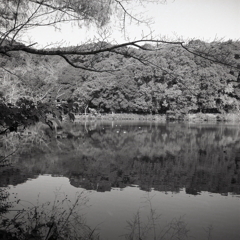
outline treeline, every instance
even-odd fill
[[[124,48],[110,52],[99,53],[92,56],[72,56],[71,60],[82,68],[75,68],[59,57],[37,56],[21,52],[14,53],[10,56],[0,56],[1,65],[0,72],[0,97],[3,101],[14,104],[21,98],[25,97],[35,102],[52,102],[71,101],[77,104],[76,112],[83,112],[88,107],[94,108],[100,112],[145,113],[178,113],[182,114],[194,112],[209,112],[216,113],[235,112],[239,110],[240,88],[240,43],[231,41],[207,43],[199,40],[193,40],[186,46],[187,50],[178,45],[160,45],[156,46],[145,44],[142,49]],[[80,46],[83,49],[92,49],[104,43]],[[96,69],[96,71],[88,71],[83,68]]]

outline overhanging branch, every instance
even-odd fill
[[[239,69],[239,67],[233,65],[226,62],[221,61],[215,58],[211,58],[210,55],[206,56],[204,56],[204,53],[195,52],[184,46],[182,42],[181,44],[180,44],[182,48],[186,50],[188,52],[194,55],[202,58],[211,62],[220,64],[226,66],[240,70]]]
[[[178,45],[188,52],[196,56],[198,56],[206,60],[233,68],[238,69],[238,67],[231,64],[226,61],[221,61],[215,58],[211,58],[211,56],[207,56],[189,49],[189,48],[184,45],[184,42],[180,41],[168,41],[149,39],[143,39],[139,40],[108,46],[110,47],[105,47],[102,45],[96,49],[96,46],[93,46],[93,50],[83,50],[77,47],[73,49],[68,50],[58,49],[57,50],[53,49],[36,49],[31,47],[31,45],[27,46],[21,44],[2,46],[0,46],[0,53],[4,54],[8,54],[10,52],[19,51],[23,51],[28,53],[37,55],[54,56],[59,56],[63,58],[66,62],[75,68],[79,68],[84,70],[98,72],[109,72],[118,71],[115,69],[110,69],[102,70],[74,64],[67,56],[73,55],[86,56],[92,56],[101,53],[108,52],[112,52],[116,53],[116,49],[117,50],[129,47],[141,49],[147,51],[154,51],[154,49],[148,49],[141,45],[142,44],[146,43],[165,44]],[[129,54],[129,57],[137,58],[133,54]]]
[[[112,73],[117,71],[119,70],[113,69],[107,69],[101,70],[93,68],[89,68],[84,66],[77,65],[72,62],[65,56],[61,54],[57,55],[61,57],[66,61],[66,62],[72,66],[72,67],[81,69],[93,72],[97,72],[101,73],[105,72]]]
[[[181,45],[185,42],[176,42],[157,40],[147,40],[141,39],[143,40],[138,40],[115,45],[110,46],[112,47],[101,48],[94,50],[88,51],[80,50],[74,49],[76,50],[61,50],[41,49],[36,49],[22,45],[4,46],[0,46],[0,53],[5,53],[15,51],[22,51],[33,54],[42,55],[80,55],[82,56],[93,55],[104,52],[112,52],[113,50],[125,47],[129,47],[131,46],[137,48],[135,47],[141,48],[138,44],[147,42],[154,43],[170,44],[177,45]]]

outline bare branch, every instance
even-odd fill
[[[15,16],[14,23],[14,27],[12,28],[16,28],[17,21],[18,17],[18,13],[20,5],[20,0],[18,0],[16,12],[14,18]]]
[[[61,57],[65,60],[65,61],[75,68],[79,68],[85,70],[93,72],[97,72],[101,73],[102,72],[106,72],[111,73],[115,71],[119,71],[118,70],[110,69],[106,70],[108,69],[101,70],[93,68],[88,68],[83,66],[77,65],[73,63],[65,56],[61,54],[57,55]]]
[[[39,6],[26,21],[26,22],[22,24],[17,28],[15,26],[13,27],[13,31],[16,30],[16,31],[13,36],[12,39],[12,41],[11,42],[12,44],[15,39],[18,33],[31,21],[35,14],[39,11],[40,7],[41,6]]]
[[[98,53],[106,52],[110,52],[116,49],[132,46],[135,47],[140,47],[136,44],[140,43],[144,43],[148,42],[155,43],[161,43],[168,44],[181,45],[184,43],[182,42],[175,42],[158,40],[154,40],[142,39],[143,40],[138,40],[115,45],[110,46],[112,47],[101,48],[96,50],[88,51],[80,51],[76,49],[72,50],[54,50],[40,49],[36,49],[24,46],[24,45],[3,46],[1,47],[0,45],[0,53],[5,53],[15,51],[22,51],[34,54],[41,55],[80,55],[85,56],[90,55],[94,55]]]
[[[12,75],[17,77],[18,79],[23,80],[21,77],[21,76],[18,75],[13,72],[2,66],[1,67],[2,69]]]
[[[217,63],[222,65],[237,69],[239,70],[238,66],[235,66],[226,62],[221,61],[212,56],[208,54],[206,54],[203,52],[193,51],[188,48],[182,43],[180,44],[182,48],[186,50],[188,52],[194,55],[202,58],[211,62]]]
[[[130,14],[119,0],[115,0],[115,3],[116,1],[118,5],[119,4],[122,9],[124,13],[124,25],[125,23],[125,16],[127,15],[132,19],[136,21],[138,23],[144,23],[144,21],[139,19],[135,17],[131,14]]]

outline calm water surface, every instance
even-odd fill
[[[223,240],[227,239],[236,240],[240,239],[240,126],[217,124],[194,125],[175,123],[159,124],[153,123],[93,122],[88,124],[76,124],[72,126],[67,126],[65,132],[59,132],[57,138],[49,137],[48,147],[40,145],[31,147],[21,153],[14,161],[14,169],[3,171],[1,177],[1,187],[9,187],[9,201],[16,199],[21,199],[21,205],[15,203],[11,210],[21,209],[30,205],[34,205],[54,200],[56,197],[67,196],[70,201],[74,201],[77,192],[83,192],[89,201],[81,210],[84,215],[89,226],[97,228],[102,239],[124,239],[123,235],[130,232],[128,222],[133,220],[136,215],[140,217],[142,226],[147,223],[152,209],[159,215],[156,221],[156,230],[160,232],[167,228],[168,224],[177,220],[184,224],[189,231],[187,239],[210,239]],[[14,214],[12,210],[8,215]]]

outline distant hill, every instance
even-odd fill
[[[240,93],[239,89],[240,77],[240,43],[232,41],[206,43],[200,40],[190,41],[187,47],[188,51],[179,46],[162,44],[157,46],[146,44],[140,49],[128,47],[108,52],[104,52],[89,56],[68,56],[73,63],[82,68],[75,68],[67,63],[64,59],[58,56],[40,56],[19,52],[11,53],[11,57],[0,55],[0,95],[5,101],[14,103],[19,97],[26,97],[36,101],[57,101],[72,99],[78,103],[81,112],[87,106],[106,112],[162,113],[171,112],[183,113],[192,112],[236,112],[239,108]],[[77,48],[86,51],[95,50],[112,46],[104,42],[64,48],[62,50],[73,50]],[[84,69],[97,70],[90,71]],[[131,57],[134,53],[135,58]]]

